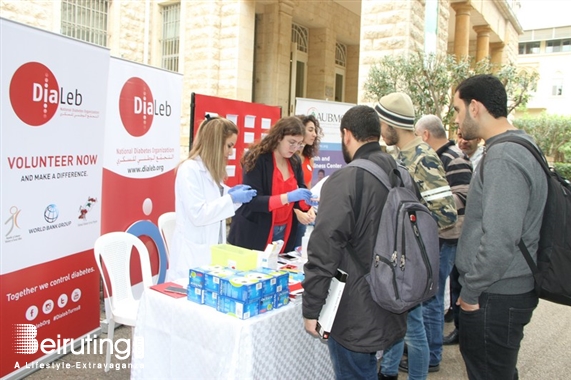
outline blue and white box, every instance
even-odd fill
[[[199,288],[203,289],[205,285],[205,274],[212,271],[218,271],[226,269],[219,265],[205,265],[198,267],[189,269],[189,285]]]
[[[275,294],[274,304],[274,308],[279,308],[286,305],[290,302],[289,293],[290,292],[286,289],[287,290]]]
[[[240,319],[247,319],[259,314],[259,299],[254,300],[250,300],[245,302],[224,296],[219,296],[218,306],[217,310],[223,313],[234,316]]]
[[[272,295],[276,292],[277,278],[269,274],[253,271],[248,272],[243,272],[243,275],[247,278],[251,279],[255,279],[261,282],[262,286],[262,295],[264,296],[268,295]]]
[[[289,272],[285,271],[277,270],[266,268],[257,268],[255,272],[259,272],[271,275],[276,278],[276,292],[278,293],[288,289],[289,277]]]
[[[187,290],[187,299],[194,302],[199,304],[203,304],[204,302],[204,296],[203,289],[199,288],[200,287],[195,287],[191,285],[188,285]]]
[[[260,297],[259,306],[259,313],[261,314],[270,311],[274,309],[275,299],[275,293],[274,293],[270,295],[266,295],[261,298]]]
[[[220,296],[226,296],[241,301],[258,300],[262,295],[262,283],[256,279],[249,278],[238,275],[220,279],[220,290],[219,292]]]
[[[208,306],[212,307],[216,309],[218,306],[218,301],[219,297],[218,293],[213,292],[209,290],[203,290],[203,294],[204,304]]]
[[[221,268],[223,269],[215,270],[205,273],[205,278],[204,289],[220,294],[220,283],[223,279],[228,278],[234,277],[239,272],[233,269],[225,268]]]

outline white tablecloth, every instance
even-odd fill
[[[139,349],[144,348],[143,354],[133,355],[131,373],[132,379],[262,379],[283,379],[318,380],[335,378],[326,343],[312,337],[304,331],[300,304],[292,304],[246,320],[242,320],[223,314],[208,306],[196,304],[183,298],[175,299],[151,289],[146,289],[141,299],[134,335]]]

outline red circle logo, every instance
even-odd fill
[[[136,77],[132,77],[124,84],[120,94],[119,103],[119,110],[121,119],[124,127],[129,134],[135,137],[139,137],[144,135],[150,130],[153,120],[154,108],[153,97],[149,86],[140,78]]]
[[[9,95],[11,104],[14,111],[20,120],[31,126],[40,126],[48,122],[54,115],[57,110],[59,102],[59,85],[53,73],[44,65],[38,62],[29,62],[17,68],[10,82]]]

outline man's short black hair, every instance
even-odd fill
[[[490,114],[495,118],[504,117],[508,117],[507,106],[507,94],[504,86],[500,80],[495,76],[488,74],[482,74],[473,76],[463,81],[456,89],[460,99],[462,99],[467,106],[473,99],[483,104]]]
[[[380,127],[380,120],[378,115],[375,110],[371,107],[363,105],[358,105],[349,109],[344,115],[341,120],[340,126],[341,132],[344,129],[350,130],[356,140],[361,142],[368,141],[379,141],[381,132]]]

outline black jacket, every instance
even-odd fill
[[[274,168],[273,153],[266,153],[259,156],[253,169],[248,172],[243,171],[243,179],[242,183],[250,186],[257,191],[257,196],[252,199],[249,203],[243,205],[238,209],[233,217],[227,241],[231,244],[246,248],[264,251],[266,247],[269,235],[272,230],[272,214],[269,210],[269,200],[272,194],[272,183]],[[284,252],[289,252],[294,250],[295,241],[298,225],[297,218],[292,211],[292,224],[289,236],[285,244]],[[298,156],[294,155],[290,160],[299,188],[306,188],[303,179],[303,175],[301,167],[301,162]],[[294,207],[298,208],[297,202]]]
[[[303,303],[303,317],[310,319],[317,319],[327,296],[330,280],[335,274],[338,267],[348,273],[346,285],[330,335],[341,345],[352,351],[367,353],[385,349],[404,336],[406,331],[406,313],[396,315],[379,307],[372,298],[369,287],[364,275],[369,272],[382,210],[389,191],[371,174],[360,168],[354,167],[343,167],[329,177],[322,188],[316,223],[308,244],[308,261],[303,269],[305,273]],[[389,155],[382,152],[378,143],[374,142],[364,145],[356,151],[354,159],[361,158],[368,159],[378,164],[386,171],[396,167],[396,161]],[[349,243],[358,257],[351,256],[346,247]]]

